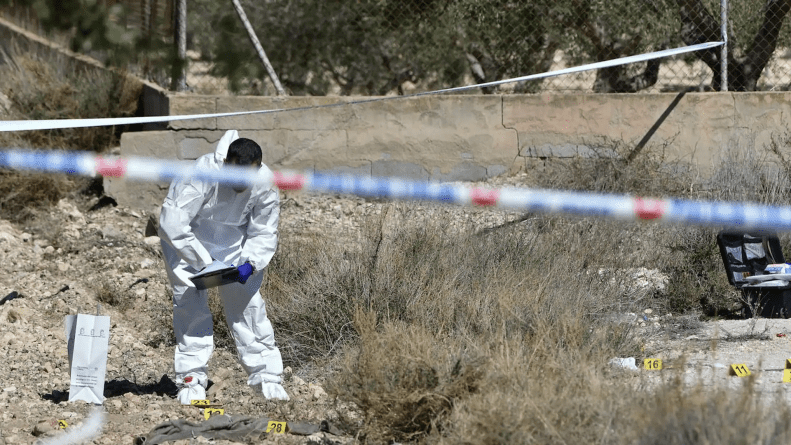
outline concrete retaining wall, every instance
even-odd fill
[[[166,130],[123,134],[121,142],[121,154],[166,158],[193,159],[212,150],[226,129],[238,129],[241,136],[257,140],[264,150],[264,162],[274,169],[328,170],[375,175],[395,175],[429,180],[476,180],[528,168],[540,159],[591,155],[598,146],[607,147],[614,140],[634,147],[675,99],[675,93],[627,95],[580,94],[568,95],[439,95],[235,117],[172,122]],[[770,93],[690,93],[683,97],[650,141],[649,147],[672,141],[664,151],[669,160],[683,160],[699,167],[704,173],[716,166],[729,143],[744,149],[761,148],[774,135],[784,131],[791,112],[791,92]],[[310,107],[354,101],[361,98],[311,97],[221,97],[170,95],[168,108],[171,115]],[[159,205],[168,185],[136,185],[130,189],[117,181],[109,181],[108,189],[122,204],[147,207]]]

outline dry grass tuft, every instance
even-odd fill
[[[0,66],[0,75],[3,79],[0,91],[0,118],[21,120],[119,117],[134,115],[143,85],[124,74],[113,71],[95,72],[89,73],[60,65],[58,60],[41,59],[21,54],[7,55],[3,53],[3,62]],[[56,174],[30,173],[5,170],[0,169],[0,217],[19,222],[31,219],[37,209],[48,207],[67,195],[85,186],[87,180]],[[89,127],[39,131],[7,132],[0,133],[0,147],[11,147],[79,150],[101,152],[117,144],[122,128],[108,127]]]
[[[115,282],[110,278],[104,278],[94,285],[95,298],[97,302],[111,306],[123,312],[127,310],[133,306],[135,298],[129,291]]]
[[[73,190],[80,181],[67,175],[43,174],[26,172],[16,172],[0,169],[0,215],[5,219],[17,222],[29,219],[33,216],[37,210],[55,205],[58,201],[66,196],[69,191]]]
[[[453,363],[446,346],[430,333],[418,327],[397,323],[387,323],[378,330],[375,313],[359,310],[355,317],[355,328],[360,336],[360,346],[358,350],[348,355],[345,364],[346,370],[353,369],[358,371],[341,373],[331,388],[336,394],[357,404],[365,412],[365,423],[358,436],[367,443],[387,443],[416,440],[440,429],[456,403],[477,391],[483,368],[483,361],[458,358]]]
[[[648,445],[715,444],[719,443],[768,444],[788,443],[791,438],[791,408],[781,395],[775,400],[760,393],[756,387],[756,375],[744,379],[743,385],[739,389],[710,388],[701,380],[692,386],[683,384],[679,379],[672,379],[654,392],[638,393],[623,418],[619,419],[618,429],[624,432],[621,443]]]
[[[688,165],[681,162],[672,162],[667,159],[665,151],[669,145],[674,144],[673,140],[664,141],[658,146],[647,147],[638,152],[624,141],[614,140],[606,140],[586,147],[593,152],[593,156],[579,156],[565,160],[554,160],[547,163],[546,167],[535,172],[536,185],[546,188],[557,188],[567,190],[578,190],[608,193],[628,193],[646,196],[658,196],[667,195],[680,196],[689,193],[690,185],[699,182],[697,172]]]
[[[118,117],[135,115],[142,84],[123,73],[107,70],[100,75],[58,65],[56,61],[34,58],[27,55],[14,54],[11,63],[5,63],[0,70],[4,80],[0,91],[7,97],[11,107],[6,113],[12,119],[62,119]],[[107,127],[88,127],[51,130],[16,132],[7,139],[0,139],[1,145],[10,146],[21,144],[35,148],[53,148],[94,151],[102,151],[117,143],[121,128]]]

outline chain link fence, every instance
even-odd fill
[[[721,0],[314,0],[240,0],[281,83],[293,95],[393,95],[495,81],[664,49],[721,39]],[[277,94],[230,0],[190,0],[187,5],[186,91],[198,94]],[[791,0],[728,0],[728,91],[791,90]],[[722,90],[720,48],[665,59],[485,89],[484,93],[588,92],[602,93],[679,91],[683,89]],[[135,32],[135,38],[148,41],[128,66],[136,73],[171,89],[182,64],[173,59],[175,0],[95,0],[110,8],[124,6],[109,20]],[[35,8],[6,8],[0,10],[5,17],[34,23]]]
[[[537,0],[526,2],[511,0],[363,0],[328,2],[321,0],[272,0],[264,2],[241,1],[283,85],[294,95],[371,95],[404,94],[467,84],[488,82],[701,42],[720,40],[720,0]],[[241,94],[276,94],[233,11],[225,2],[194,0],[189,4],[190,52],[191,57],[188,83],[193,92],[214,94],[225,91]],[[728,8],[728,90],[791,90],[791,26],[787,17],[791,0],[730,0]],[[721,90],[720,48],[699,53],[494,88],[485,93],[586,92],[660,92],[694,88],[701,90]]]

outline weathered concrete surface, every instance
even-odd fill
[[[122,155],[141,155],[192,160],[211,151],[226,129],[238,129],[241,136],[257,140],[264,150],[264,161],[274,169],[325,170],[371,175],[392,175],[431,180],[476,180],[530,167],[535,159],[610,155],[614,140],[631,147],[641,140],[676,97],[675,93],[625,95],[583,94],[563,95],[441,95],[397,99],[318,97],[226,97],[171,95],[169,99],[170,115],[258,110],[267,111],[251,115],[171,122],[166,132],[124,133],[121,142]],[[664,145],[666,159],[691,163],[704,174],[720,164],[727,147],[750,151],[764,147],[774,134],[781,135],[791,114],[791,93],[687,93],[650,140],[648,147]],[[111,186],[109,190],[121,202],[144,202],[149,198],[131,197]],[[354,100],[365,103],[345,104]]]
[[[608,141],[620,141],[629,146],[636,145],[660,117],[675,98],[675,93],[659,94],[617,95],[591,94],[571,95],[503,96],[503,124],[518,131],[520,157],[572,157],[578,155],[591,155],[591,148],[612,146]],[[734,147],[746,151],[761,149],[769,143],[772,134],[779,135],[785,130],[791,111],[791,92],[771,93],[688,93],[682,99],[650,140],[650,144],[656,146],[666,143],[665,154],[668,159],[687,162],[698,167],[704,175],[721,163],[727,147]]]

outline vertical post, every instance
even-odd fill
[[[142,3],[141,19],[142,23],[142,33],[147,39],[151,39],[151,16],[152,18],[151,4],[150,0],[143,0]]]
[[[727,34],[728,0],[721,0],[721,37],[723,44],[721,47],[721,91],[728,91],[728,41]]]
[[[260,59],[268,73],[271,80],[274,85],[278,95],[284,96],[286,93],[279,81],[279,80],[260,43],[245,13],[239,0],[232,0],[232,2],[240,19],[245,27],[252,44],[255,48]]]
[[[175,30],[175,41],[177,52],[178,61],[176,62],[179,66],[177,79],[172,79],[172,85],[175,84],[175,91],[182,91],[186,90],[186,40],[187,0],[176,0],[176,4],[175,19],[176,23]]]

